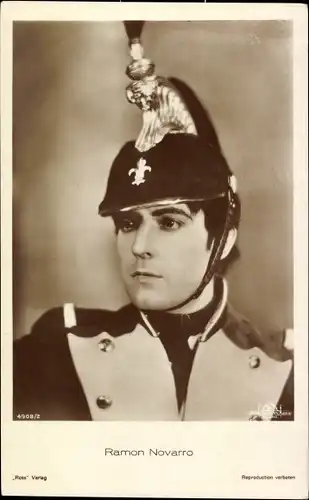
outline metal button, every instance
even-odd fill
[[[249,364],[250,368],[258,368],[260,365],[260,358],[258,356],[254,355],[253,355],[249,357]]]
[[[105,409],[109,408],[112,404],[112,399],[106,396],[99,396],[96,401],[97,406],[101,409]]]
[[[109,339],[104,339],[100,341],[98,345],[99,349],[104,352],[108,352],[112,351],[115,347],[115,344]]]

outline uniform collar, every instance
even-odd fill
[[[152,336],[159,337],[161,328],[165,330],[170,328],[173,332],[176,328],[182,334],[188,337],[192,336],[202,342],[206,341],[212,334],[216,332],[221,325],[225,315],[228,292],[228,286],[226,280],[220,277],[215,278],[214,296],[213,300],[203,309],[188,315],[174,314],[167,312],[140,311],[141,323]]]

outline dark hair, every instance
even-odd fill
[[[223,197],[201,202],[190,202],[188,205],[192,213],[196,214],[199,210],[203,210],[205,217],[205,227],[209,235],[207,243],[207,248],[210,249],[213,243],[218,244],[223,233],[226,222],[228,203],[227,197]],[[224,275],[232,264],[241,256],[238,248],[235,244],[226,258],[221,260],[216,270],[217,274]],[[241,216],[241,203],[238,195],[234,193],[234,209],[230,228],[238,230]]]

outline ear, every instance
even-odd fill
[[[224,249],[222,253],[221,260],[225,259],[228,256],[232,249],[236,241],[237,237],[237,230],[234,228],[232,228],[229,232],[227,238]]]

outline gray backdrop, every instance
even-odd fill
[[[48,308],[68,302],[87,307],[117,308],[128,301],[119,280],[111,222],[97,217],[97,206],[103,196],[111,161],[122,143],[137,136],[141,122],[140,111],[126,102],[125,87],[129,82],[124,72],[129,60],[127,41],[122,23],[19,22],[14,24],[13,96],[14,128],[13,132],[14,218],[14,335],[18,337],[28,332],[33,321]],[[293,296],[292,211],[292,85],[291,28],[287,22],[212,22],[146,22],[143,34],[145,54],[155,61],[159,75],[181,77],[197,92],[211,114],[217,129],[226,155],[237,177],[243,210],[239,241],[241,259],[229,273],[230,299],[234,306],[263,328],[292,328]]]

